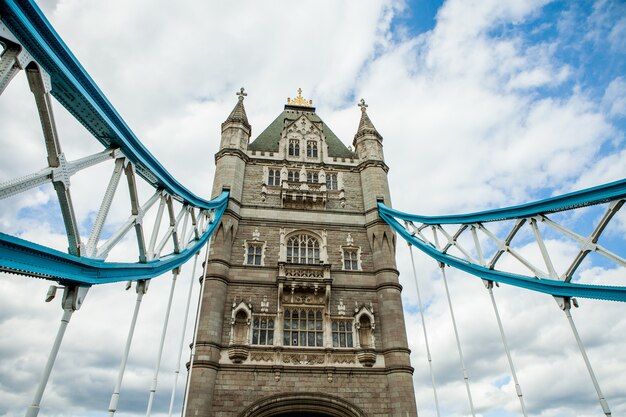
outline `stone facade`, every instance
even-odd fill
[[[213,196],[230,189],[229,205],[214,236],[206,272],[195,358],[192,367],[186,416],[247,417],[286,416],[293,412],[311,416],[383,416],[412,417],[417,416],[401,300],[395,258],[396,236],[376,214],[379,199],[390,205],[386,166],[382,150],[382,138],[367,115],[365,102],[361,101],[361,120],[351,150],[345,146],[315,113],[315,108],[300,95],[287,103],[283,112],[253,141],[243,102],[245,93],[241,90],[236,106],[222,126],[221,147],[217,154]]]

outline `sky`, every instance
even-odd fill
[[[418,214],[451,214],[515,205],[624,178],[626,155],[626,5],[623,1],[468,0],[432,1],[371,0],[365,1],[240,2],[125,0],[49,0],[38,3],[68,46],[143,143],[180,182],[202,197],[209,198],[221,124],[236,102],[235,92],[243,85],[248,93],[245,103],[254,138],[278,115],[299,87],[313,101],[319,115],[346,145],[350,145],[360,119],[358,100],[367,100],[368,114],[382,136],[394,208]],[[602,411],[564,315],[551,297],[501,285],[494,290],[529,414],[538,417],[597,416]],[[83,306],[72,318],[43,400],[40,416],[96,416],[106,411],[113,388],[135,296],[120,283],[91,289]],[[58,300],[43,303],[49,282],[0,274],[0,417],[19,416],[29,404],[62,315]],[[450,290],[477,414],[486,417],[521,416],[488,294],[479,279],[448,270]],[[417,269],[442,416],[468,416],[469,410],[442,280],[434,262],[415,252]],[[626,371],[626,317],[623,304],[584,300],[572,313],[614,417],[626,414],[626,390],[621,382]],[[46,165],[35,107],[23,72],[14,79],[0,99],[0,182],[37,171]],[[141,415],[145,410],[170,278],[153,279],[142,307],[119,405],[119,417]],[[53,189],[45,186],[0,203],[0,230],[64,250],[66,243]],[[436,416],[409,253],[404,243],[398,244],[398,258],[419,416]],[[101,167],[71,179],[82,236],[87,236],[111,167]],[[185,306],[179,302],[173,308],[153,415],[166,416]],[[100,145],[55,101],[54,108],[63,149],[70,160],[101,150]],[[624,269],[592,258],[576,278],[584,282],[625,286]],[[589,231],[601,211],[592,209],[558,217],[574,230]],[[626,218],[621,212],[611,225],[606,243],[624,257]],[[549,244],[558,269],[576,253],[575,243],[551,235]],[[191,267],[184,267],[175,294],[182,299],[191,280]],[[112,208],[111,221],[125,221],[129,209],[121,203]],[[179,407],[182,383],[177,393]]]

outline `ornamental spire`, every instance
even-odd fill
[[[235,94],[238,96],[238,101],[228,117],[222,126],[228,122],[241,123],[249,129],[250,129],[250,125],[248,121],[243,102],[245,97],[247,94],[242,86],[239,91]]]
[[[308,101],[302,97],[302,89],[298,87],[298,96],[292,100],[291,98],[287,98],[287,105],[293,106],[308,107],[313,107],[312,102],[312,100],[308,100]]]
[[[361,110],[361,117],[359,125],[354,139],[355,143],[357,139],[368,134],[376,137],[382,141],[382,137],[373,124],[367,114],[367,105],[364,99],[361,99],[358,105]]]

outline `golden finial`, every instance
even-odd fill
[[[297,106],[312,107],[312,100],[305,100],[302,96],[302,89],[298,87],[298,96],[294,99],[288,98],[287,100],[287,104],[290,105]]]

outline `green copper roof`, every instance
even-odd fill
[[[319,117],[314,111],[301,111],[298,109],[286,109],[252,142],[249,145],[247,149],[257,151],[278,152],[279,148],[279,143],[284,124],[285,119],[294,121],[304,114],[312,123],[321,123],[323,132],[328,146],[328,152],[330,157],[353,158],[357,156],[346,147],[343,143]]]

